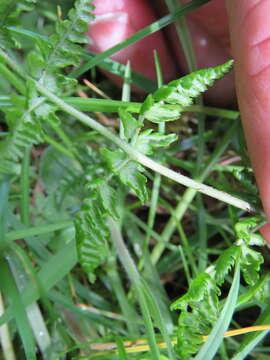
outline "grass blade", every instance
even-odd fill
[[[115,222],[109,217],[109,226],[111,234],[111,238],[114,245],[117,251],[118,256],[124,267],[129,277],[132,282],[137,294],[141,310],[143,315],[146,332],[149,343],[151,354],[151,358],[154,360],[160,360],[160,353],[156,341],[153,324],[150,313],[147,300],[144,293],[144,287],[141,281],[140,275],[123,241],[122,236]]]
[[[213,359],[215,355],[223,340],[224,335],[230,323],[237,301],[238,294],[240,282],[240,268],[238,264],[235,269],[234,277],[230,291],[224,306],[222,310],[219,318],[216,324],[212,330],[207,340],[203,345],[194,360],[205,360],[205,359],[209,360]]]
[[[3,258],[0,263],[1,270],[1,274],[0,281],[1,287],[11,303],[13,307],[13,315],[16,321],[17,327],[24,347],[25,355],[27,360],[36,360],[35,349],[35,344],[31,328],[29,325],[24,305],[22,302],[21,296],[17,288],[7,263]]]
[[[269,332],[269,330],[264,331],[260,332],[256,332],[246,335],[246,336],[241,344],[240,348],[237,352],[233,357],[232,360],[242,360],[246,358],[251,352],[263,339]],[[268,305],[265,310],[261,314],[256,322],[256,324],[262,325],[270,323],[270,305]]]
[[[74,240],[67,245],[60,250],[55,254],[50,257],[37,274],[37,281],[43,289],[44,293],[47,292],[68,274],[71,270],[77,263],[77,255]],[[29,305],[40,298],[40,294],[38,290],[34,284],[29,284],[25,291],[21,295],[24,306]],[[14,304],[11,304],[0,318],[0,325],[10,320],[14,317]]]

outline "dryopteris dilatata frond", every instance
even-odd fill
[[[119,177],[120,181],[135,191],[142,201],[146,201],[146,181],[141,173],[143,169],[142,165],[155,171],[185,186],[192,187],[196,190],[249,211],[252,209],[248,203],[203,184],[199,183],[168,168],[157,163],[143,153],[151,153],[151,149],[159,145],[164,146],[175,140],[175,135],[171,134],[169,135],[140,132],[140,128],[148,111],[152,112],[153,101],[149,104],[148,97],[142,106],[138,121],[124,112],[120,113],[123,122],[123,127],[127,127],[124,123],[132,124],[135,137],[131,140],[132,134],[126,133],[126,139],[121,139],[103,126],[88,116],[78,111],[66,103],[46,88],[38,81],[34,81],[35,87],[44,97],[48,99],[59,109],[63,110],[83,123],[94,129],[121,149],[108,153],[108,150],[104,152],[104,156],[107,152],[106,160],[111,170]],[[208,70],[200,71],[196,82],[196,73],[190,75],[190,79],[184,84],[196,84],[196,90],[188,92],[186,96],[191,98],[187,102],[191,100],[199,91],[205,89],[205,84],[211,83],[215,77],[219,77],[221,73],[225,73],[231,65],[227,63],[215,70],[210,69],[208,75]],[[12,61],[2,51],[2,56],[10,66],[17,70],[23,77],[25,77]],[[175,87],[171,84],[169,93],[177,93],[180,80],[175,83]],[[157,103],[161,102],[161,97],[157,96]],[[165,86],[165,95],[170,99]],[[162,119],[162,113],[159,113],[160,119]],[[53,87],[56,92],[57,87]],[[199,85],[201,81],[201,89]],[[119,165],[121,169],[119,172]]]

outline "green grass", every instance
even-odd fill
[[[153,54],[157,78],[156,83],[133,71],[129,64],[123,65],[109,59],[112,54],[176,21],[177,29],[192,71],[197,68],[184,15],[203,5],[208,0],[195,0],[185,6],[175,7],[176,1],[166,1],[171,13],[103,53],[95,55],[84,49],[87,22],[92,18],[92,8],[86,0],[77,0],[77,11],[69,13],[74,1],[59,1],[58,13],[53,1],[20,0],[11,8],[8,0],[3,0],[0,6],[0,227],[1,238],[0,289],[1,360],[57,359],[159,359],[234,360],[267,358],[270,349],[266,330],[224,339],[226,329],[270,324],[268,260],[267,251],[256,228],[265,221],[250,165],[245,155],[239,111],[206,106],[188,93],[188,86],[198,96],[202,95],[190,77],[165,87],[157,53]],[[231,64],[200,73],[201,86],[206,87],[228,70]],[[82,74],[113,100],[102,98],[75,78]],[[101,73],[100,68],[124,78],[122,89],[118,89]],[[170,98],[179,96],[179,84],[185,84],[187,106]],[[131,82],[153,95],[148,97],[131,93]],[[242,156],[236,164],[223,165],[222,160]],[[83,91],[90,97],[80,98],[77,91]]]

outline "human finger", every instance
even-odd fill
[[[252,164],[256,177],[266,215],[270,218],[270,181],[269,177],[270,171],[270,123],[269,119],[270,109],[270,29],[269,25],[270,19],[270,2],[267,0],[255,0],[251,1],[243,0],[228,0],[228,8],[231,38],[232,50],[235,60],[235,72],[237,92],[240,110],[248,148]],[[263,229],[263,234],[270,243],[270,228],[268,226]]]

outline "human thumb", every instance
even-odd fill
[[[270,220],[270,108],[270,4],[270,0],[228,0],[227,3],[229,18],[232,52],[235,59],[235,77],[238,101],[249,153],[266,215]],[[270,242],[270,225],[263,228],[262,232],[268,242]]]

